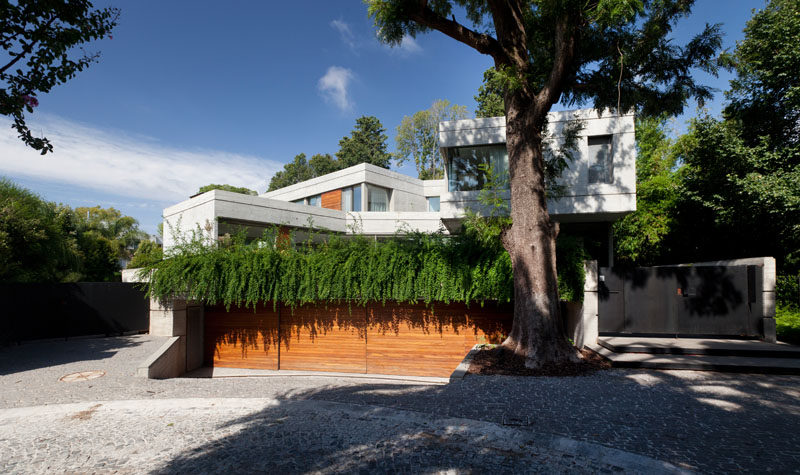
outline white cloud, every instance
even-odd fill
[[[330,66],[323,77],[318,80],[318,88],[325,100],[332,103],[342,111],[348,111],[353,108],[353,104],[349,96],[348,87],[354,76],[352,70],[337,66]]]
[[[422,52],[422,48],[413,37],[407,35],[402,38],[400,45],[399,44],[398,48],[401,53],[405,55],[410,55]]]
[[[330,22],[330,26],[336,30],[339,34],[342,42],[346,44],[351,50],[356,50],[358,45],[355,39],[355,36],[350,27],[347,23],[341,20],[334,20]]]
[[[283,166],[279,163],[258,157],[211,150],[181,150],[144,137],[136,137],[117,131],[105,131],[52,116],[43,116],[31,130],[42,130],[55,146],[55,152],[44,156],[22,144],[10,126],[10,121],[0,117],[0,175],[31,178],[67,184],[124,196],[170,202],[177,202],[185,199],[201,186],[211,183],[225,183],[263,191],[266,187],[266,179]]]

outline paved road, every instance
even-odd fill
[[[800,470],[800,376],[734,375],[681,371],[608,371],[589,376],[569,378],[526,378],[469,376],[460,382],[443,385],[326,377],[188,378],[158,381],[133,378],[135,365],[159,347],[165,339],[143,336],[22,345],[0,350],[0,472],[103,471],[214,471],[276,469],[288,471],[383,471],[391,467],[414,472],[446,469],[516,471],[673,471],[664,461],[681,468],[705,472],[760,471],[790,472]],[[57,379],[70,372],[104,370],[105,377],[63,384]]]

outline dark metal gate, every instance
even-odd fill
[[[601,268],[599,274],[599,332],[604,333],[739,336],[758,336],[760,319],[763,314],[761,296],[762,268],[758,266],[661,266],[629,269]]]

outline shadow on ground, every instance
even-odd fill
[[[421,471],[494,467],[498,471],[548,471],[546,466],[519,466],[520,457],[538,448],[523,436],[516,447],[488,448],[480,436],[453,425],[445,431],[435,431],[401,420],[390,420],[379,410],[356,417],[340,414],[331,420],[327,411],[296,412],[292,407],[302,401],[332,402],[416,411],[432,421],[457,417],[492,422],[522,430],[535,442],[538,434],[555,434],[636,453],[692,470],[711,472],[744,470],[790,472],[800,467],[797,432],[800,422],[800,378],[791,376],[732,375],[712,373],[645,371],[607,371],[590,376],[559,378],[536,378],[469,376],[464,380],[444,386],[372,384],[320,388],[282,394],[277,405],[233,422],[243,428],[233,435],[179,455],[164,468],[165,472],[244,470],[347,472],[370,471]],[[452,435],[474,438],[452,443]],[[601,467],[575,466],[592,472]],[[372,419],[379,421],[381,430],[374,430]]]
[[[25,371],[82,361],[94,361],[109,358],[122,349],[141,345],[143,341],[130,337],[107,337],[103,338],[90,338],[65,341],[54,341],[51,345],[57,345],[60,351],[52,351],[47,344],[39,342],[5,347],[0,347],[0,375],[7,375]]]

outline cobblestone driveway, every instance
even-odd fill
[[[391,466],[410,471],[445,469],[519,471],[669,470],[652,459],[703,472],[761,471],[790,472],[800,470],[800,378],[793,376],[733,375],[680,371],[609,371],[585,377],[557,378],[470,377],[447,385],[410,384],[394,381],[321,377],[187,378],[159,381],[134,378],[134,367],[163,343],[163,338],[138,336],[23,345],[0,350],[0,472],[100,471],[210,471],[283,469],[287,471],[381,471]],[[101,378],[73,383],[59,383],[58,378],[68,373],[98,369],[108,373]],[[653,458],[648,459],[607,449],[603,446]],[[185,398],[201,398],[187,405]]]

